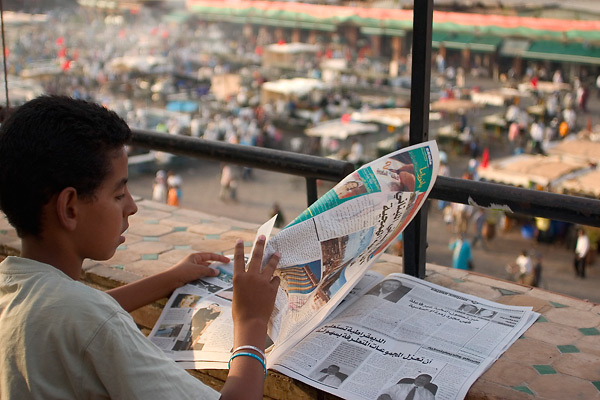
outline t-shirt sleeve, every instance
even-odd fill
[[[219,399],[219,393],[192,376],[170,359],[141,333],[129,315],[116,311],[97,331],[84,349],[81,384],[82,390],[93,392],[102,385],[112,399],[161,399]]]

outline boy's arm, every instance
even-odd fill
[[[189,255],[172,267],[165,271],[120,287],[106,291],[127,311],[130,312],[165,297],[167,297],[177,288],[191,281],[207,276],[212,277],[218,275],[218,271],[209,266],[212,261],[216,261],[226,263],[230,262],[229,258],[215,253],[194,253]]]
[[[275,253],[261,270],[265,242],[265,238],[262,234],[258,239],[253,253],[246,269],[244,265],[244,249],[242,240],[238,240],[235,248],[234,265],[232,314],[234,322],[234,348],[241,346],[254,346],[264,351],[267,334],[267,324],[274,307],[274,303],[280,281],[279,277],[272,276],[280,259],[279,253]],[[262,400],[264,387],[265,373],[260,361],[248,356],[240,356],[230,361],[230,368],[226,382],[221,391],[221,400],[231,399]]]

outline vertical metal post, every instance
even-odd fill
[[[428,140],[429,126],[430,91],[432,26],[433,12],[433,0],[414,0],[413,33],[411,83],[410,126],[409,142],[411,145],[420,143]],[[403,270],[407,274],[421,278],[425,278],[425,270],[427,238],[427,205],[426,203],[405,230],[403,234]]]
[[[7,53],[6,55],[7,48],[5,40],[4,21],[4,17],[3,13],[4,11],[3,4],[2,0],[0,0],[0,23],[2,43],[3,61],[3,71],[5,87],[6,107],[7,110],[10,109],[9,94],[8,86],[7,67]]]
[[[317,199],[317,189],[316,178],[308,177],[306,177],[306,181],[307,203],[307,207],[314,203]]]

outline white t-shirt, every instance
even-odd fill
[[[18,257],[7,257],[0,265],[0,373],[0,398],[7,400],[52,399],[218,399],[220,395],[178,366],[140,332],[130,315],[109,295],[73,280],[59,270],[49,265]]]

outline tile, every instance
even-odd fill
[[[583,334],[587,336],[595,336],[600,335],[600,331],[596,328],[580,328],[579,331]]]
[[[135,243],[129,246],[129,251],[139,254],[144,254],[161,253],[168,250],[172,249],[173,245],[161,241],[161,242],[142,241],[142,242]]]
[[[192,244],[192,249],[196,251],[200,251],[213,252],[221,253],[226,255],[233,254],[233,250],[235,245],[235,242],[231,240],[200,240]],[[251,248],[251,244],[244,250],[247,252],[249,252]]]
[[[525,332],[525,336],[528,338],[551,344],[557,346],[576,342],[580,338],[584,335],[576,328],[565,326],[550,322],[540,324],[534,324]]]
[[[158,254],[142,254],[141,256],[141,260],[157,260],[158,258]]]
[[[585,399],[595,399],[598,391],[587,381],[576,377],[558,374],[551,374],[549,375],[540,375],[528,382],[528,387],[539,397],[545,399],[558,399],[562,400]]]
[[[512,388],[520,392],[532,395],[536,395],[526,386],[513,386]]]
[[[231,228],[229,225],[212,223],[205,223],[207,224],[194,225],[189,228],[190,232],[206,235],[217,234],[221,234],[231,230]]]
[[[589,311],[580,310],[568,307],[570,308],[554,308],[545,313],[545,317],[550,321],[563,325],[579,328],[583,328],[600,325],[600,317]]]
[[[172,232],[166,235],[160,237],[160,241],[163,243],[168,243],[172,245],[187,245],[193,247],[196,243],[201,242],[205,240],[201,235],[194,234],[187,231],[185,232]]]
[[[138,253],[130,251],[117,251],[111,258],[104,263],[111,266],[114,265],[126,265],[132,262],[137,261],[141,259],[141,255]]]
[[[591,354],[577,353],[571,353],[567,354],[563,354],[553,365],[555,369],[563,374],[578,377],[590,381],[598,379],[600,371],[600,356]]]
[[[159,224],[152,224],[140,223],[138,224],[130,225],[128,232],[144,237],[151,236],[161,236],[173,231],[171,226]]]
[[[580,351],[576,346],[572,345],[558,345],[557,347],[560,352],[564,354],[565,353],[579,353]]]
[[[584,353],[597,355],[600,356],[600,335],[593,335],[589,336],[584,336],[576,342],[577,347]],[[599,375],[600,378],[600,372]]]
[[[536,340],[530,338],[526,332],[524,339],[518,340],[503,354],[503,358],[507,358],[507,361],[511,361],[526,365],[541,364],[551,364],[560,354],[555,345]]]
[[[551,301],[549,302],[553,307],[558,308],[564,308],[569,306],[567,305]]]
[[[515,361],[500,358],[480,377],[488,381],[501,382],[509,386],[516,386],[523,385],[538,374],[536,372],[531,366]]]
[[[171,266],[171,264],[163,262],[159,260],[141,260],[125,265],[125,271],[139,275],[145,277],[153,275],[157,273],[162,272]]]
[[[534,368],[539,374],[544,375],[552,374],[556,374],[557,372],[552,366],[548,365],[533,365]]]
[[[555,307],[567,306],[572,307],[583,310],[590,310],[595,304],[575,298],[551,292],[537,288],[533,288],[529,293],[531,296],[546,300],[555,304]]]
[[[159,240],[160,239],[156,236],[144,236],[142,240],[148,242],[158,242]]]
[[[535,397],[526,394],[511,387],[493,382],[480,378],[471,386],[465,399],[474,400],[513,400],[534,399]],[[525,386],[525,384],[519,386]]]
[[[599,392],[600,390],[600,381],[593,381],[592,383],[598,390]]]
[[[173,231],[176,232],[182,232],[187,231],[188,228],[184,226],[175,226],[174,228],[173,226]]]
[[[221,238],[224,239],[228,239],[233,241],[234,242],[239,238],[243,239],[246,242],[253,242],[256,236],[256,232],[254,231],[229,231],[221,234]]]

